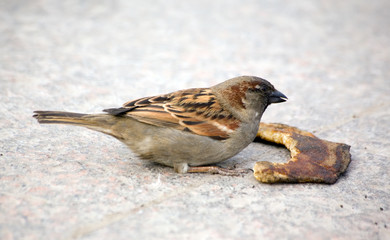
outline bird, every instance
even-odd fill
[[[209,88],[194,88],[176,91],[171,93],[142,98],[126,102],[121,107],[105,109],[100,114],[89,114],[59,111],[35,111],[33,116],[41,124],[67,124],[81,126],[110,135],[127,145],[140,159],[150,161],[171,167],[178,173],[210,173],[226,175],[236,175],[242,170],[224,168],[214,165],[234,156],[244,149],[255,139],[261,118],[264,112],[270,104],[285,102],[287,98],[283,93],[279,91],[267,80],[253,76],[240,76],[225,81]]]

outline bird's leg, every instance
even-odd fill
[[[252,170],[250,169],[228,169],[216,166],[201,166],[193,167],[189,166],[187,170],[188,173],[205,173],[218,174],[228,176],[235,176],[240,175],[248,172]]]

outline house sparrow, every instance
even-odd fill
[[[113,136],[125,144],[142,159],[148,160],[172,167],[177,173],[198,172],[206,172],[230,175],[237,173],[237,171],[209,165],[221,162],[237,154],[252,142],[256,136],[262,115],[269,104],[287,101],[287,97],[282,93],[276,90],[273,85],[266,80],[252,76],[241,76],[226,81],[209,88],[197,88],[182,90],[167,94],[143,98],[127,102],[121,107],[117,108],[105,109],[103,114],[87,114],[53,111],[35,111],[33,116],[41,123],[54,123],[78,125]]]

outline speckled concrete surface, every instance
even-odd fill
[[[0,2],[0,239],[299,239],[390,239],[390,139],[390,53],[389,44],[390,4],[388,0],[265,1],[250,0],[238,1],[172,1],[28,1],[17,0]],[[99,112],[105,108],[118,106],[130,99],[192,87],[206,87],[235,76],[248,74],[264,77],[289,97],[289,102],[269,107],[262,119],[266,122],[280,122],[311,131],[324,139],[351,144],[352,161],[346,174],[334,185],[308,184],[267,185],[256,182],[252,175],[237,177],[195,174],[177,175],[172,169],[140,161],[121,143],[108,136],[85,129],[60,125],[40,126],[31,116],[33,110],[63,110],[83,112]],[[251,167],[257,160],[286,161],[289,153],[283,148],[253,143],[241,153],[220,165],[226,166]]]

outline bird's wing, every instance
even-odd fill
[[[119,115],[124,114],[141,122],[162,127],[169,127],[188,132],[221,140],[229,138],[229,136],[235,129],[239,127],[239,120],[235,118],[229,111],[223,109],[210,89],[196,89],[192,89],[184,90],[164,95],[143,98],[125,103],[122,108],[110,109],[104,111],[114,115]]]

